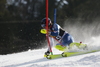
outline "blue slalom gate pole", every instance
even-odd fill
[[[54,10],[54,23],[56,23],[56,7]]]

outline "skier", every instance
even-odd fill
[[[55,48],[61,51],[64,51],[66,48],[68,46],[72,43],[74,42],[73,38],[68,32],[64,32],[66,31],[60,27],[61,26],[56,23],[53,23],[50,19],[49,17],[48,19],[48,33],[50,41],[50,45],[51,47],[54,46],[54,39],[58,41],[58,42],[55,46]],[[41,21],[41,26],[44,30],[46,27],[46,18],[43,18]],[[48,46],[47,52],[46,50],[45,55],[49,55],[50,53],[50,49]]]

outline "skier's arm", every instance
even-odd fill
[[[50,35],[54,36],[58,36],[59,32],[59,30],[60,26],[56,24],[54,24],[51,31]]]

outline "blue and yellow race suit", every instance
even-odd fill
[[[50,38],[50,44],[51,44],[51,46],[53,46],[53,43],[55,43],[53,42],[54,41],[53,39],[54,39],[58,41],[58,43],[56,44],[56,47],[58,45],[62,46],[62,47],[65,47],[70,45],[70,43],[73,43],[74,42],[73,37],[67,32],[64,31],[58,24],[55,23],[55,24],[54,24],[50,27],[50,32],[49,32],[50,37],[49,38]],[[52,39],[53,38],[53,39]]]

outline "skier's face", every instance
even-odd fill
[[[47,26],[45,24],[41,24],[41,27],[45,28]]]

